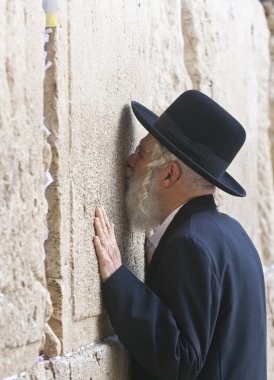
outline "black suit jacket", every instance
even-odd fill
[[[263,272],[258,254],[253,244],[239,223],[227,215],[218,212],[212,196],[202,196],[191,200],[179,210],[163,235],[154,254],[147,272],[145,284],[137,279],[125,266],[120,267],[103,285],[104,300],[113,325],[117,334],[134,359],[132,378],[136,380],[152,380],[156,379],[169,380],[266,380],[266,316]]]

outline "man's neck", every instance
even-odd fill
[[[175,209],[184,204],[190,200],[197,197],[205,195],[209,195],[213,193],[211,192],[198,192],[200,193],[191,194],[190,196],[190,194],[183,197],[180,197],[180,199],[173,200],[172,202],[168,202],[164,203],[164,207],[161,219],[160,224],[164,222],[165,220]]]

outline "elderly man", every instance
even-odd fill
[[[257,251],[244,230],[238,222],[217,210],[213,195],[216,186],[234,196],[245,196],[245,190],[225,171],[245,141],[245,132],[241,125],[225,110],[204,94],[192,90],[184,93],[159,117],[137,102],[132,102],[132,107],[136,116],[149,133],[128,159],[129,185],[127,196],[128,211],[134,225],[144,230],[153,229],[153,234],[147,240],[147,267],[145,283],[138,280],[122,263],[113,228],[102,206],[96,209],[94,243],[100,270],[104,300],[116,333],[133,358],[132,379],[139,380],[161,379],[166,380],[266,380],[266,322],[263,272]]]

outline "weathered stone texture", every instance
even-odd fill
[[[0,378],[7,375],[31,368],[36,363],[43,332],[45,321],[49,316],[48,292],[45,285],[45,275],[43,253],[46,205],[43,182],[44,178],[43,161],[43,135],[41,125],[43,118],[43,85],[44,73],[43,44],[42,40],[44,20],[40,2],[10,0],[0,2],[0,147],[1,154],[0,167],[0,330]]]
[[[160,115],[175,98],[185,90],[191,88],[191,81],[184,63],[184,39],[182,35],[181,14],[181,0],[162,1],[152,0],[148,7],[148,26],[147,30],[148,40],[148,44],[146,52],[147,56],[147,78],[148,98],[146,102],[146,106],[151,108],[156,114]]]

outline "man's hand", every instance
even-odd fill
[[[94,225],[95,231],[95,235],[93,241],[98,261],[101,278],[103,282],[105,281],[122,265],[120,252],[117,244],[114,232],[114,227],[110,224],[107,216],[105,211],[103,207],[97,207],[95,213]]]

